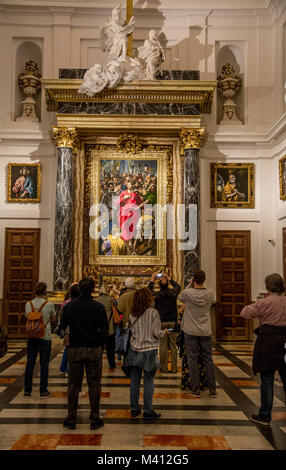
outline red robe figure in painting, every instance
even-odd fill
[[[123,191],[120,195],[120,205],[119,220],[121,232],[121,237],[125,242],[133,238],[133,232],[135,231],[136,225],[140,217],[140,210],[136,210],[136,207],[139,207],[142,202],[143,202],[141,198],[137,193],[132,190],[132,183],[129,181],[127,184],[127,190]],[[132,218],[132,222],[130,225],[130,220],[128,220]]]

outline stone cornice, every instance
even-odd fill
[[[269,3],[269,0],[237,0],[234,2],[229,2],[229,0],[216,0],[216,10],[225,10],[233,12],[243,9],[247,11],[255,9],[262,10],[266,9]],[[189,0],[181,0],[180,5],[172,0],[165,0],[163,7],[165,11],[182,11],[180,12],[199,10],[208,10],[213,7],[213,0],[192,0],[191,9]],[[48,7],[61,9],[65,8],[63,1],[57,0],[49,0],[48,2],[43,0],[11,0],[5,2],[5,6],[12,8],[14,7],[21,6],[41,7],[48,8]],[[67,9],[71,8],[86,9],[91,10],[112,9],[114,6],[114,2],[101,0],[97,0],[95,5],[88,1],[83,0],[80,3],[74,0],[68,1]],[[151,9],[156,9],[156,1],[155,4]],[[141,10],[135,6],[133,10]]]
[[[216,86],[216,81],[201,81],[197,80],[189,81],[180,80],[144,81],[136,81],[126,84],[122,84],[113,89],[105,89],[93,97],[78,93],[78,89],[84,80],[72,79],[42,79],[43,86],[45,90],[47,107],[48,111],[56,111],[58,107],[59,102],[65,103],[76,102],[115,102],[120,103],[124,102],[135,103],[168,103],[199,104],[201,113],[211,113],[213,100],[214,91]]]
[[[259,133],[242,131],[242,125],[240,131],[234,132],[236,131],[231,132],[231,130],[226,128],[223,133],[220,128],[219,131],[214,134],[210,132],[208,139],[208,144],[225,144],[230,143],[243,144],[247,144],[252,145],[258,148],[271,147],[275,146],[281,139],[286,138],[286,113],[284,113],[274,124],[267,132]]]
[[[147,116],[133,116],[123,115],[118,116],[103,114],[105,115],[75,114],[57,114],[57,125],[64,128],[75,127],[78,132],[80,137],[100,135],[104,132],[104,135],[119,135],[125,132],[140,132],[140,134],[147,134],[150,136],[178,136],[182,127],[195,128],[200,128],[202,115],[184,116],[155,116],[151,115]]]

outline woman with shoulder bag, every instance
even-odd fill
[[[129,325],[131,334],[130,341],[130,347],[124,365],[130,368],[130,374],[131,378],[130,389],[131,417],[135,417],[141,414],[139,403],[140,386],[142,371],[144,371],[144,407],[143,420],[149,420],[159,418],[161,415],[155,412],[152,405],[154,386],[154,377],[159,366],[158,355],[158,351],[160,339],[163,335],[168,334],[168,330],[161,330],[161,323],[158,311],[153,308],[154,304],[154,299],[151,291],[147,288],[142,288],[135,292],[129,319]]]

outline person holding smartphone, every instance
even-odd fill
[[[151,280],[148,285],[148,288],[152,291],[155,298],[155,309],[159,311],[161,321],[163,330],[167,329],[169,334],[165,335],[161,338],[159,351],[160,357],[160,371],[164,373],[168,373],[168,354],[170,348],[171,354],[171,372],[176,373],[177,371],[177,349],[176,340],[177,334],[175,330],[175,326],[177,322],[177,298],[181,290],[181,287],[165,273],[158,273],[160,274],[152,273]],[[154,292],[155,280],[159,280],[159,291]]]
[[[178,299],[186,305],[181,325],[181,329],[184,333],[184,337],[188,364],[190,373],[190,395],[200,397],[200,378],[198,357],[200,352],[206,369],[207,380],[210,397],[216,397],[216,390],[215,371],[212,356],[211,325],[210,308],[213,302],[214,297],[212,292],[204,287],[205,273],[201,270],[196,270],[190,280],[190,282]]]

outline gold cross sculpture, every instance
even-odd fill
[[[133,15],[133,0],[126,0],[126,12],[127,18],[126,17],[127,24]],[[130,57],[134,56],[133,55],[133,43],[132,45],[133,39],[133,33],[128,36],[128,40],[127,55]]]

